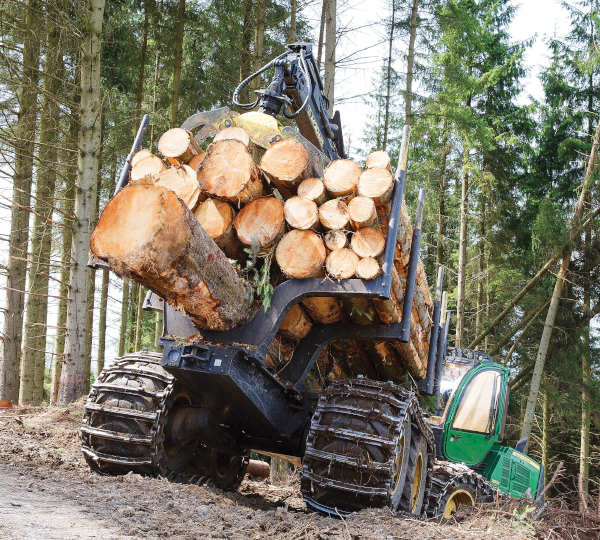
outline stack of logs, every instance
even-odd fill
[[[165,160],[143,149],[133,156],[130,182],[108,203],[91,238],[91,252],[108,263],[120,276],[127,276],[149,288],[189,316],[202,329],[227,331],[245,324],[255,315],[260,303],[244,278],[242,263],[273,250],[276,263],[269,274],[274,287],[287,279],[323,278],[372,280],[380,275],[394,181],[388,153],[376,151],[367,158],[365,171],[359,164],[345,158],[328,164],[321,179],[314,177],[312,164],[304,147],[292,138],[276,142],[263,154],[257,166],[253,157],[259,154],[243,128],[231,127],[221,130],[203,154],[190,132],[178,128],[167,131],[158,142],[158,150]],[[382,380],[398,380],[407,370],[416,378],[423,378],[426,369],[432,302],[423,266],[419,261],[409,344],[347,340],[327,346],[317,362],[313,379],[317,386],[332,378],[362,375]],[[358,324],[392,324],[400,321],[412,232],[412,228],[403,202],[396,247],[391,300],[312,297],[295,306],[286,317],[269,351],[268,366],[277,370],[290,359],[294,347],[314,325],[350,320]]]

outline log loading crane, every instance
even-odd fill
[[[421,230],[422,198],[417,211],[404,294],[403,319],[396,324],[363,326],[341,322],[316,326],[298,344],[288,365],[276,375],[265,368],[266,352],[286,314],[297,303],[308,297],[389,298],[395,242],[405,184],[409,129],[405,128],[396,175],[381,276],[373,281],[305,279],[285,281],[275,289],[270,308],[258,311],[250,323],[229,332],[203,331],[200,340],[194,323],[153,293],[148,294],[144,308],[164,313],[163,353],[139,352],[120,357],[102,371],[88,396],[82,428],[82,450],[92,471],[113,474],[135,473],[165,476],[174,481],[200,483],[209,479],[222,489],[236,489],[244,477],[250,451],[281,457],[302,467],[301,490],[308,509],[326,514],[341,515],[368,507],[388,506],[394,511],[420,515],[449,517],[460,507],[494,499],[499,492],[520,498],[528,492],[534,499],[543,484],[543,467],[522,452],[524,440],[514,449],[502,445],[509,397],[509,372],[483,352],[447,347],[450,316],[442,290],[442,269],[438,275],[430,335],[426,377],[418,382],[418,392],[408,390],[393,381],[357,378],[334,381],[319,394],[306,391],[304,385],[320,351],[334,341],[348,339],[408,342]],[[232,99],[239,108],[259,110],[239,115],[226,107],[194,115],[181,126],[193,132],[199,146],[226,126],[244,126],[256,146],[267,149],[273,141],[292,137],[306,147],[316,176],[321,176],[328,161],[345,157],[340,116],[337,112],[331,117],[311,45],[297,43],[240,84]],[[271,83],[251,104],[240,104],[240,93],[254,79],[272,67],[276,70]],[[127,184],[132,154],[139,149],[149,116],[145,117],[116,189]],[[419,405],[419,395],[442,396],[443,402],[435,416],[424,412]],[[280,113],[297,123],[300,133],[289,127],[281,127],[276,118]]]

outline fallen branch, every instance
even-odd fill
[[[557,467],[550,481],[544,488],[540,494],[538,494],[536,499],[533,504],[538,504],[541,500],[550,487],[553,485],[562,469],[564,462],[561,461]]]

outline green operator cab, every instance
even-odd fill
[[[437,415],[429,419],[436,441],[436,454],[447,461],[465,464],[488,480],[502,492],[514,497],[526,497],[528,492],[534,500],[543,486],[544,469],[541,465],[522,452],[526,441],[520,441],[516,449],[501,445],[504,435],[509,398],[509,369],[494,362],[489,355],[476,351],[449,348],[443,369],[441,383],[442,403]]]

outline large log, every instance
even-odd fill
[[[220,140],[231,139],[242,141],[248,148],[250,140],[249,136],[247,132],[244,128],[235,126],[230,126],[232,127],[227,127],[219,131],[215,136],[213,142]]]
[[[159,140],[158,145],[158,151],[172,164],[188,164],[192,158],[200,152],[200,150],[191,132],[181,128],[173,128],[164,133]]]
[[[362,172],[361,166],[357,163],[351,160],[345,159],[338,159],[330,163],[324,171],[323,180],[325,188],[332,198],[343,197],[350,197],[356,192],[357,184]]]
[[[285,139],[275,143],[266,151],[261,160],[260,166],[268,180],[272,182],[277,188],[284,199],[288,199],[295,194],[300,183],[304,180],[312,176],[312,166],[307,152],[301,144],[293,139]]]
[[[305,337],[311,329],[312,324],[308,316],[300,304],[297,304],[293,306],[284,319],[278,331],[282,336],[288,339],[297,341]]]
[[[376,258],[380,256],[383,252],[385,247],[385,239],[382,233],[377,229],[373,227],[364,227],[353,233],[351,241],[352,250],[361,258],[369,257]]]
[[[373,199],[378,209],[378,213],[382,212],[387,215],[387,210],[392,197],[394,185],[394,179],[391,173],[387,169],[379,167],[375,167],[365,170],[362,174],[358,182],[358,195]]]
[[[234,203],[239,207],[260,197],[263,192],[262,173],[255,163],[247,147],[243,142],[233,139],[224,139],[212,143],[208,148],[205,156],[198,170],[197,174],[200,187],[214,197]]]
[[[148,157],[151,157],[152,155],[150,151],[145,149],[142,149],[137,152],[133,155],[131,162],[131,164],[132,170],[138,162]]]
[[[129,277],[161,296],[176,309],[183,311],[202,329],[225,331],[241,326],[250,320],[258,308],[258,303],[252,302],[253,296],[221,250],[202,227],[187,206],[171,191],[160,186],[126,186],[107,204],[91,237],[90,243],[92,252],[101,259],[106,260],[117,275]]]
[[[163,187],[171,190],[193,211],[197,205],[200,194],[200,187],[197,180],[196,172],[190,166],[185,165],[181,166],[174,166],[161,172],[154,180],[154,186]]]
[[[269,246],[274,243],[278,242],[284,234],[285,224],[283,206],[280,201],[273,197],[263,197],[248,204],[240,211],[235,219],[234,224],[239,240],[244,244],[258,249]]]
[[[377,151],[370,154],[367,158],[365,164],[367,168],[375,168],[375,167],[387,169],[391,174],[392,172],[390,157],[386,151]]]
[[[372,280],[378,277],[382,272],[381,267],[379,263],[376,259],[370,257],[366,257],[359,261],[356,267],[356,277],[367,281]]]
[[[320,224],[317,204],[313,201],[298,196],[294,196],[287,200],[284,205],[284,212],[286,221],[291,228],[306,230],[310,229],[318,230]]]
[[[243,246],[237,237],[234,225],[235,211],[229,203],[215,199],[208,199],[197,206],[194,214],[199,222],[208,234],[230,259],[240,260],[244,257]]]
[[[279,266],[287,277],[300,279],[320,277],[324,276],[323,266],[326,256],[326,249],[320,237],[312,231],[302,230],[292,230],[284,236],[277,246],[276,253],[276,259]]]
[[[357,230],[361,228],[374,226],[377,220],[377,214],[374,201],[370,198],[358,196],[353,198],[348,205],[348,213],[351,224]]]

